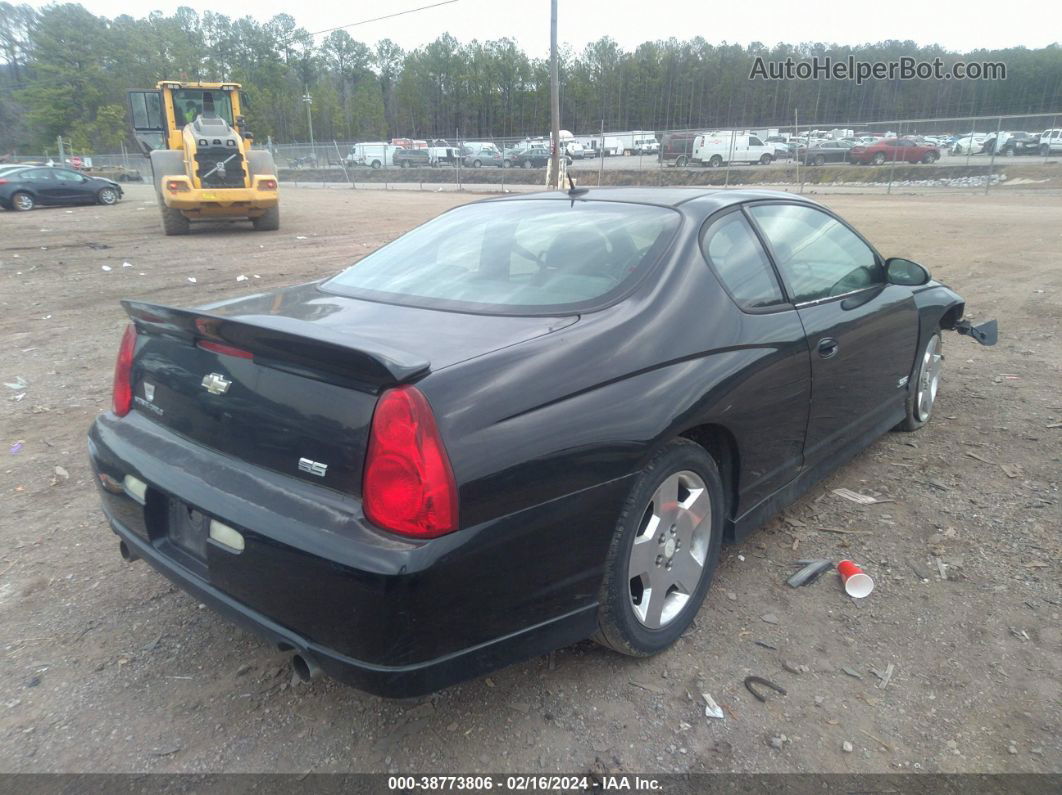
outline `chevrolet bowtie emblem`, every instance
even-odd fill
[[[211,394],[216,395],[225,394],[232,382],[217,373],[210,373],[202,378],[201,386]]]

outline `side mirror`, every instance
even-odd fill
[[[931,277],[927,269],[915,262],[902,258],[895,257],[885,260],[885,272],[887,281],[892,284],[907,286],[919,286],[924,285],[930,281]]]

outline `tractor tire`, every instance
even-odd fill
[[[266,210],[264,214],[251,220],[255,231],[275,231],[279,229],[280,221],[279,205],[276,205]]]
[[[175,150],[155,150],[150,153],[150,161],[156,193],[161,197],[162,191],[162,181],[168,176],[182,176],[186,175],[183,157],[183,152]]]
[[[271,152],[264,150],[254,150],[247,153],[247,164],[250,177],[267,175],[272,176],[276,176],[276,168]]]
[[[188,234],[190,227],[190,222],[180,211],[166,206],[160,194],[159,199],[162,219],[162,223],[165,235],[170,236],[174,236]]]

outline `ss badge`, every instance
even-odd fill
[[[298,462],[298,467],[299,471],[306,472],[321,477],[325,476],[327,469],[327,464],[316,462],[306,458],[300,458]]]

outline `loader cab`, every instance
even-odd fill
[[[130,113],[136,143],[146,155],[157,149],[183,149],[182,134],[184,127],[201,117],[221,120],[231,128],[241,119],[240,86],[234,83],[188,83],[165,81],[158,83],[155,90],[129,91]]]

